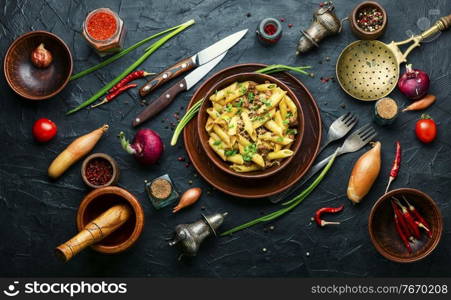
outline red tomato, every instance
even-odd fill
[[[416,123],[415,132],[418,139],[424,143],[429,143],[433,141],[436,137],[437,133],[436,123],[435,122],[430,116],[426,115],[422,115],[421,119],[419,119]]]
[[[41,118],[36,121],[33,126],[32,130],[34,138],[39,142],[47,142],[51,140],[56,134],[57,132],[57,128],[56,124],[52,121],[48,119],[44,118]]]

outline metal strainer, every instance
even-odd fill
[[[338,59],[336,67],[336,75],[340,85],[346,93],[355,98],[364,101],[373,101],[387,96],[396,86],[399,76],[399,65],[406,61],[406,57],[415,47],[419,46],[422,40],[440,31],[448,29],[451,25],[451,14],[440,19],[430,28],[421,34],[412,37],[400,42],[393,42],[386,44],[376,40],[359,40],[352,43],[345,48],[341,53]],[[413,42],[403,54],[398,46]]]

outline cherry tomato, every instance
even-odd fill
[[[437,133],[436,123],[435,122],[430,116],[426,115],[422,115],[421,119],[419,119],[416,123],[415,132],[418,139],[424,143],[429,143],[433,141],[436,137]]]
[[[51,140],[56,134],[57,132],[57,128],[56,124],[52,121],[48,119],[44,118],[41,118],[36,121],[33,126],[32,130],[34,138],[39,142],[47,142]]]

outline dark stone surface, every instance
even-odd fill
[[[169,147],[172,132],[162,120],[174,121],[173,114],[185,106],[193,90],[181,95],[171,107],[146,125],[160,133],[166,145],[164,156],[158,165],[148,168],[140,167],[134,159],[121,150],[116,135],[122,129],[132,138],[134,131],[130,126],[131,120],[141,109],[136,89],[112,103],[94,111],[85,110],[68,117],[65,112],[81,103],[135,60],[142,52],[141,48],[104,69],[71,83],[60,95],[48,101],[34,103],[20,98],[11,91],[3,79],[0,83],[2,94],[0,104],[1,155],[0,160],[0,276],[142,276],[161,277],[184,276],[216,277],[293,276],[449,276],[451,266],[450,195],[451,134],[447,129],[451,122],[450,53],[451,31],[414,50],[408,58],[416,67],[428,71],[432,80],[431,92],[437,95],[438,101],[427,111],[438,123],[438,139],[430,145],[423,145],[414,137],[413,128],[420,113],[405,113],[389,128],[377,128],[383,147],[383,164],[380,176],[370,193],[359,206],[352,206],[346,198],[347,180],[353,163],[364,151],[340,157],[326,179],[302,205],[285,217],[265,226],[257,226],[233,236],[204,242],[198,257],[184,262],[177,262],[177,251],[168,247],[165,240],[176,224],[197,220],[204,206],[206,212],[229,211],[223,230],[275,209],[269,202],[236,199],[212,190],[196,173],[194,169],[177,160],[178,156],[187,157],[181,141],[176,147]],[[360,125],[369,121],[372,104],[357,102],[342,92],[337,82],[321,83],[320,77],[335,76],[335,62],[341,50],[355,39],[346,22],[342,33],[323,42],[319,50],[298,58],[294,54],[300,29],[309,26],[313,10],[317,8],[317,1],[200,1],[139,1],[133,0],[111,1],[8,1],[0,0],[0,52],[3,56],[10,43],[20,35],[31,30],[44,29],[56,33],[68,43],[74,54],[75,71],[79,71],[97,63],[99,59],[81,37],[80,28],[86,14],[96,7],[109,7],[120,14],[128,28],[126,45],[192,18],[196,18],[197,24],[167,43],[141,66],[148,71],[157,71],[240,29],[249,28],[250,32],[227,56],[215,70],[238,63],[257,62],[271,64],[312,65],[316,78],[298,75],[317,99],[325,126],[345,111],[354,111],[360,115]],[[105,152],[115,157],[122,171],[119,184],[139,197],[145,210],[146,226],[140,240],[130,251],[114,256],[102,255],[90,250],[85,251],[68,264],[62,264],[53,257],[53,248],[75,234],[74,219],[77,207],[87,191],[80,178],[78,162],[57,182],[50,182],[46,175],[47,166],[61,150],[76,137],[98,127],[105,122],[112,127],[96,147],[94,152]],[[445,225],[442,241],[434,253],[421,262],[405,265],[393,263],[380,256],[373,247],[367,233],[367,218],[371,207],[385,187],[392,159],[395,140],[400,140],[404,149],[404,159],[398,180],[394,182],[393,187],[415,187],[431,195],[442,209]],[[395,1],[381,0],[389,15],[389,28],[381,39],[385,42],[404,40],[411,33],[421,32],[419,25],[432,21],[451,12],[450,1]],[[174,216],[169,208],[155,211],[144,194],[143,181],[169,172],[180,192],[192,186],[201,186],[206,192],[195,206]],[[253,32],[259,20],[269,16],[285,18],[283,38],[274,48],[264,48],[257,43]],[[344,212],[338,218],[344,222],[338,227],[320,229],[310,222],[310,217],[319,206],[346,204]],[[59,126],[58,136],[48,144],[35,144],[31,135],[31,125],[39,117],[51,118]],[[337,2],[337,15],[341,18],[347,15],[358,1]],[[408,101],[396,91],[390,95],[404,106]],[[272,224],[275,230],[264,230]]]

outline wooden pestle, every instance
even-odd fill
[[[74,256],[82,250],[89,246],[94,244],[100,241],[112,233],[127,221],[132,213],[130,207],[125,204],[120,204],[112,207],[103,213],[85,226],[85,228],[72,238],[55,249],[57,256],[65,262],[69,261]]]

